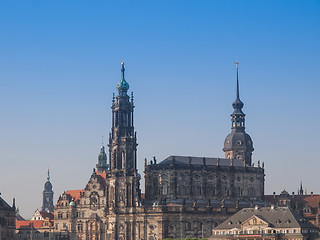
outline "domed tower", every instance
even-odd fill
[[[52,212],[54,211],[53,198],[53,194],[54,194],[52,189],[52,185],[50,181],[50,173],[48,168],[48,172],[47,181],[44,186],[43,197],[43,204],[41,210],[42,211]]]
[[[232,126],[232,130],[230,134],[225,138],[223,151],[225,152],[225,157],[228,159],[239,159],[243,161],[247,165],[251,166],[252,158],[252,152],[254,151],[253,144],[251,137],[245,132],[245,115],[242,110],[244,103],[240,100],[239,91],[238,67],[238,62],[235,62],[237,71],[237,85],[236,98],[232,105],[234,109],[233,113],[231,115]]]

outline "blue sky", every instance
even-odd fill
[[[266,173],[265,193],[279,192],[284,189],[296,192],[301,180],[308,191],[320,192],[317,178],[320,158],[317,154],[320,116],[319,105],[320,1],[266,1],[231,1],[78,1],[43,1],[1,0],[0,5],[0,130],[0,186],[1,196],[9,202],[15,196],[23,216],[28,217],[42,204],[42,193],[49,165],[56,199],[64,190],[84,188],[97,161],[102,136],[108,136],[111,123],[111,97],[120,78],[120,64],[123,60],[126,65],[126,78],[135,96],[135,124],[138,135],[139,172],[143,173],[143,159],[156,156],[159,161],[171,155],[181,155],[223,157],[222,149],[225,136],[230,132],[230,122],[231,104],[235,97],[235,60],[239,60],[240,95],[245,104],[244,111],[247,115],[247,130],[254,142],[253,162],[265,161]]]

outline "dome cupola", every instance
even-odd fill
[[[119,83],[117,84],[117,88],[119,92],[119,96],[120,94],[121,96],[127,94],[128,88],[129,90],[129,86],[128,82],[126,82],[124,75],[125,70],[123,61],[121,64],[122,65],[121,72],[121,79]]]
[[[233,113],[229,116],[231,116],[232,125],[231,129],[232,129],[231,133],[225,138],[223,151],[225,152],[225,157],[228,159],[239,159],[244,161],[244,163],[250,166],[251,164],[251,160],[252,152],[254,151],[253,144],[251,137],[245,132],[245,115],[242,110],[244,103],[240,99],[239,89],[238,66],[238,62],[235,62],[237,71],[237,81],[236,98],[232,105],[234,109]]]

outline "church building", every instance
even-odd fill
[[[231,116],[231,132],[224,141],[225,158],[182,156],[170,156],[157,164],[156,158],[149,162],[145,161],[145,194],[141,193],[140,182],[141,176],[138,172],[137,165],[137,135],[134,129],[134,101],[133,94],[128,95],[129,85],[125,78],[125,68],[122,62],[121,79],[117,86],[118,95],[112,99],[112,123],[108,146],[108,155],[102,145],[98,159],[98,163],[84,189],[66,191],[60,196],[54,211],[55,227],[55,239],[140,240],[155,240],[169,238],[204,237],[211,236],[213,228],[244,207],[250,207],[264,204],[264,166],[259,163],[255,166],[252,161],[253,143],[251,138],[245,131],[245,115],[242,110],[244,105],[240,98],[239,90],[238,67],[237,68],[237,84],[236,99],[232,105],[234,110]]]

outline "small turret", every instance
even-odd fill
[[[96,164],[96,166],[98,174],[100,174],[104,172],[105,170],[107,173],[108,167],[107,160],[107,156],[105,152],[105,148],[103,144],[102,144],[99,155],[98,156],[98,164]]]

